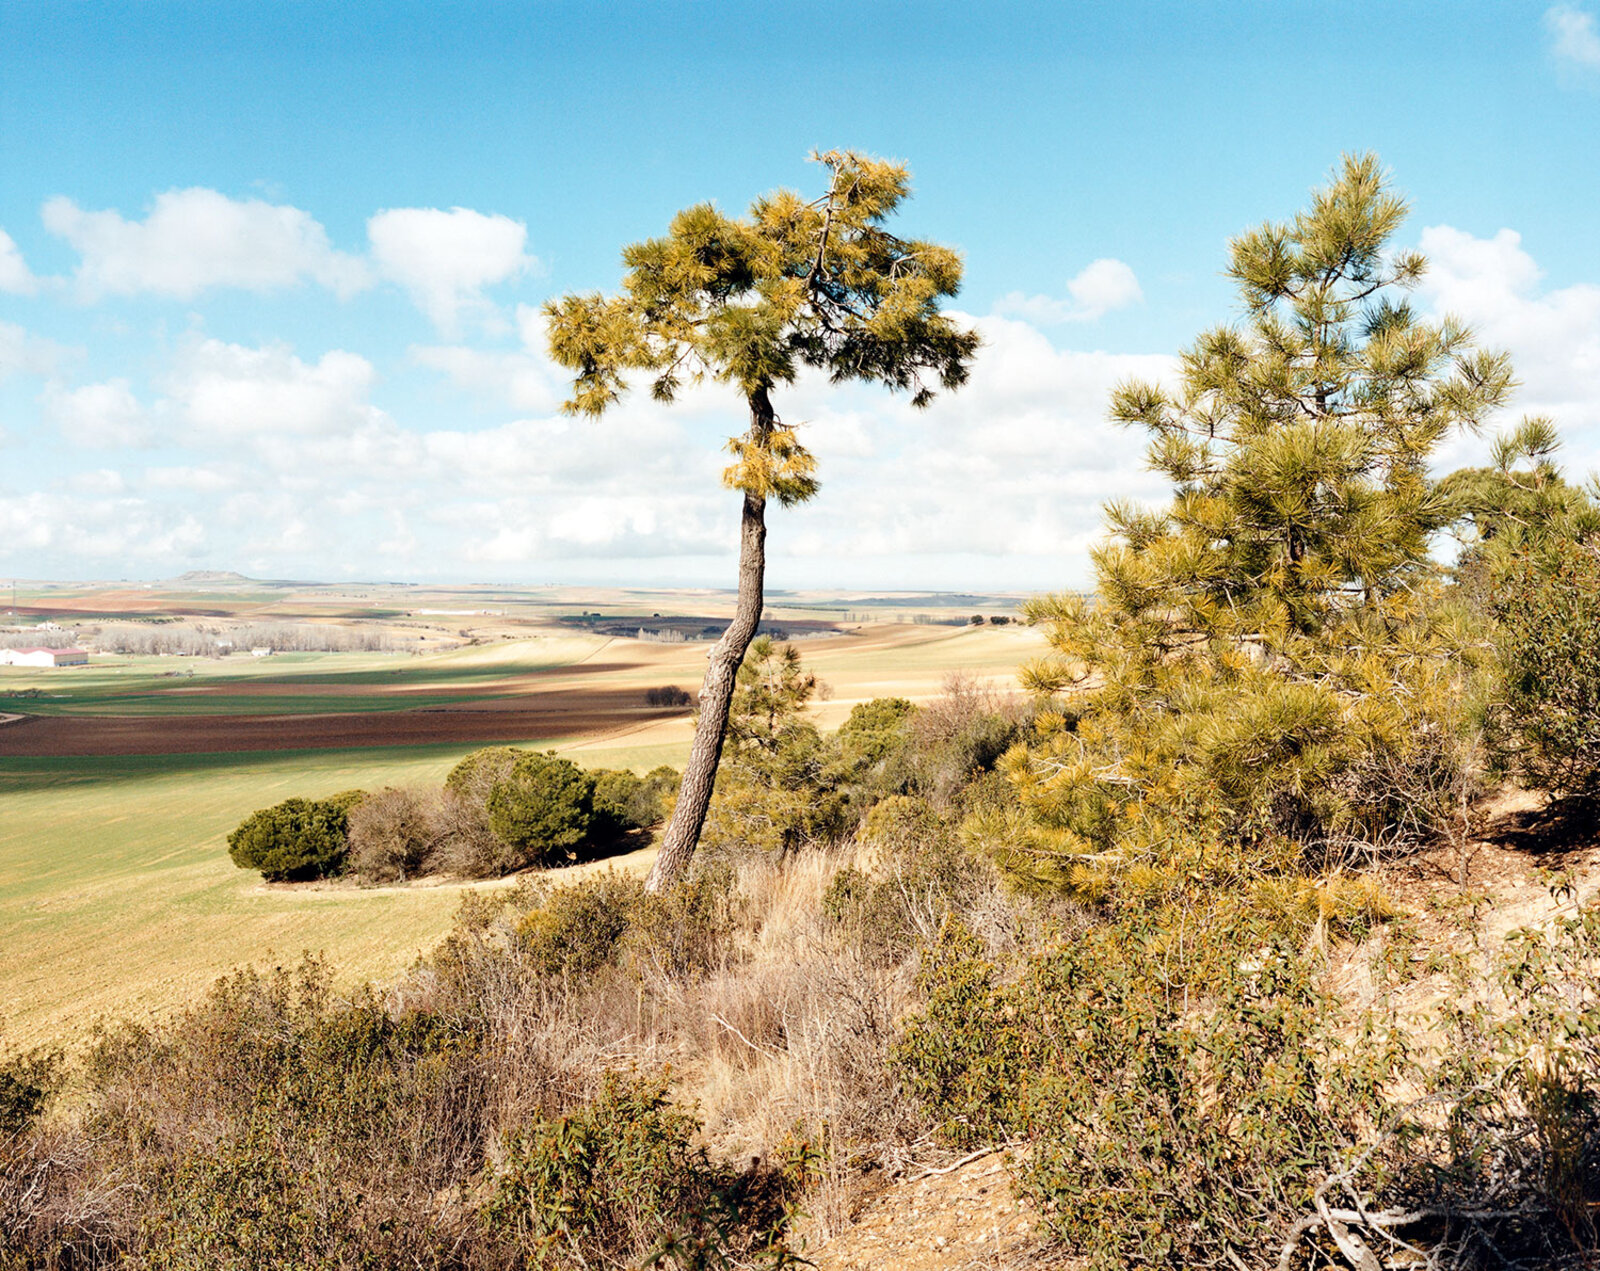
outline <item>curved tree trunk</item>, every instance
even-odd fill
[[[673,885],[687,871],[705,821],[726,732],[736,675],[760,622],[764,600],[765,536],[765,496],[748,491],[743,495],[737,603],[734,619],[709,654],[708,666],[698,699],[699,707],[695,734],[674,810],[646,885],[647,892],[659,892]],[[770,434],[776,419],[767,391],[760,388],[749,397],[752,438],[763,442]]]

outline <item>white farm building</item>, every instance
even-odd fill
[[[0,649],[0,665],[35,667],[55,667],[88,664],[88,653],[82,649],[72,648],[22,648],[18,649]]]

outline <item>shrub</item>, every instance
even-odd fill
[[[61,1074],[60,1056],[52,1052],[36,1052],[0,1060],[0,1147],[8,1140],[20,1138],[30,1129],[58,1086]]]
[[[292,798],[276,806],[254,812],[228,836],[230,857],[239,868],[258,869],[267,881],[302,881],[340,874],[346,865],[348,813],[340,803]]]
[[[1560,540],[1514,564],[1493,606],[1500,625],[1499,641],[1504,671],[1504,699],[1494,716],[1499,747],[1528,785],[1560,795],[1600,795],[1600,545]]]
[[[801,714],[818,687],[816,677],[802,670],[800,655],[792,645],[780,645],[767,635],[753,641],[739,671],[730,709],[727,739],[701,841],[708,847],[732,849],[754,848],[788,856],[807,843],[837,838],[849,828],[845,797],[838,787],[834,748]]]
[[[500,877],[518,867],[520,856],[496,836],[489,823],[488,813],[484,802],[466,798],[446,789],[441,794],[435,809],[437,820],[437,844],[430,856],[430,864],[437,870],[469,878],[489,878]]]
[[[563,1117],[536,1120],[505,1139],[503,1163],[491,1172],[492,1194],[483,1212],[490,1231],[512,1237],[534,1264],[677,1266],[683,1269],[743,1265],[752,1256],[771,1268],[797,1265],[782,1235],[792,1212],[784,1202],[798,1180],[793,1170],[774,1176],[755,1167],[743,1174],[715,1166],[695,1141],[701,1127],[696,1117],[671,1105],[663,1078],[631,1078],[607,1072],[596,1097]]]
[[[968,673],[957,671],[946,676],[941,695],[908,716],[909,756],[913,787],[943,807],[952,804],[971,781],[992,769],[1012,744],[1026,736],[1029,722],[1027,707],[1016,699],[997,692]]]
[[[432,863],[440,833],[439,800],[433,795],[413,790],[388,788],[365,797],[348,815],[349,870],[362,879],[374,882],[404,881],[427,871]]]
[[[643,886],[638,879],[608,871],[554,891],[519,920],[515,928],[518,940],[530,963],[543,975],[554,977],[586,975],[614,959],[620,943],[644,900]]]
[[[745,905],[737,887],[737,876],[725,863],[698,863],[687,878],[661,893],[646,894],[633,915],[633,927],[627,938],[629,955],[670,979],[679,982],[711,974],[727,965],[741,928]]]
[[[679,775],[672,767],[660,766],[642,778],[628,770],[598,770],[590,774],[594,780],[593,813],[595,837],[613,836],[656,825],[664,819],[667,800],[678,785]]]
[[[897,697],[876,699],[856,704],[838,734],[846,762],[863,773],[878,769],[906,745],[908,719],[916,709],[909,700]]]
[[[545,864],[571,856],[571,849],[584,840],[592,823],[593,783],[591,777],[569,761],[556,757],[553,752],[543,754],[526,752],[517,756],[509,771],[492,785],[486,804],[490,828],[511,850],[516,865]]]
[[[949,820],[922,799],[895,795],[877,804],[868,815],[858,836],[872,868],[845,867],[835,874],[821,900],[824,915],[873,961],[891,963],[911,953],[920,942],[932,939],[950,914],[961,911],[993,871],[972,859],[959,841]]]
[[[965,929],[951,922],[930,949],[918,977],[928,1005],[907,1020],[895,1054],[906,1088],[950,1143],[961,1146],[1028,1137],[1033,1147],[1020,1184],[1043,1214],[1043,1227],[1089,1268],[1261,1266],[1284,1245],[1321,1179],[1349,1155],[1382,1112],[1385,1083],[1402,1071],[1402,1055],[1387,1039],[1353,1026],[1316,987],[1313,960],[1267,949],[1187,1000],[1168,980],[1168,950],[1137,929],[1107,925],[1046,946],[1009,976]]]
[[[508,775],[519,758],[529,753],[525,749],[508,746],[494,746],[473,751],[456,764],[446,778],[444,789],[467,802],[486,803],[493,786]]]
[[[669,685],[649,689],[646,693],[646,704],[652,707],[685,707],[691,705],[693,701],[691,694],[679,686]]]

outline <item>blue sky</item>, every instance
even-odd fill
[[[971,387],[919,416],[883,392],[802,384],[778,402],[786,419],[805,420],[825,485],[814,504],[773,515],[773,586],[1045,589],[1082,583],[1103,499],[1160,494],[1139,468],[1140,443],[1103,423],[1105,392],[1127,374],[1161,375],[1185,340],[1234,311],[1221,269],[1229,235],[1297,209],[1343,151],[1376,149],[1414,205],[1402,237],[1434,257],[1423,303],[1458,313],[1516,356],[1524,388],[1516,410],[1548,410],[1567,433],[1569,468],[1600,467],[1600,37],[1593,4],[794,4],[0,3],[0,553],[0,572],[31,578],[161,577],[200,567],[299,577],[731,584],[736,504],[717,484],[720,439],[740,426],[738,403],[710,388],[668,411],[635,401],[598,424],[560,419],[561,376],[544,358],[537,304],[564,291],[615,286],[621,244],[660,231],[676,208],[709,197],[732,209],[777,184],[814,189],[809,149],[847,145],[910,162],[917,187],[898,228],[960,246],[968,264],[960,306],[987,341]],[[1470,459],[1482,444],[1464,439],[1442,461]]]

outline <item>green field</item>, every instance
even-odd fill
[[[319,797],[344,789],[438,783],[470,745],[81,758],[0,758],[0,1045],[83,1040],[96,1018],[170,1011],[234,966],[297,960],[303,951],[324,952],[345,977],[391,978],[434,945],[450,925],[464,887],[505,884],[445,884],[365,889],[342,883],[293,887],[269,886],[229,862],[224,838],[249,812],[291,796]],[[261,660],[144,658],[52,671],[5,670],[0,685],[36,688],[53,696],[0,699],[28,713],[183,715],[196,713],[384,710],[526,691],[525,677],[564,665],[587,683],[692,683],[705,646],[607,642],[591,636],[553,636],[419,657],[387,654],[289,654]],[[819,722],[836,727],[852,701],[882,694],[929,698],[950,668],[963,668],[1003,684],[1041,644],[1037,633],[1017,629],[922,627],[867,630],[858,638],[800,644],[808,665],[834,686],[836,697],[818,707]],[[689,725],[680,716],[595,736],[528,737],[527,743],[555,747],[588,768],[680,765],[687,750]],[[195,685],[218,690],[196,708],[183,691]]]
[[[146,1014],[188,999],[231,966],[297,959],[303,951],[324,952],[351,976],[391,977],[432,946],[448,928],[465,884],[364,889],[346,885],[274,887],[231,865],[224,837],[249,811],[291,796],[323,796],[342,789],[439,783],[467,748],[424,747],[221,756],[0,760],[0,796],[6,809],[0,832],[0,1039],[16,1044],[82,1036],[97,1017]],[[589,749],[577,757],[587,767],[682,761],[672,747]],[[572,739],[529,739],[560,748]]]

